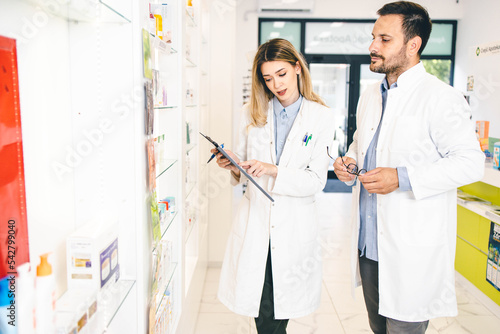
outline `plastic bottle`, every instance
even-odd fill
[[[35,295],[36,293],[36,333],[39,334],[55,333],[55,286],[54,277],[51,264],[47,261],[48,253],[40,255],[40,263],[37,267],[36,288]]]
[[[0,282],[0,333],[5,334],[16,334],[17,332],[18,320],[16,315],[18,308],[15,302],[15,276],[5,276]]]
[[[35,310],[34,305],[35,301],[34,296],[35,292],[34,279],[33,273],[30,269],[30,263],[28,262],[17,267],[18,276],[17,281],[16,296],[17,296],[18,324],[18,334],[35,334]]]

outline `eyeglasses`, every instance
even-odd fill
[[[342,156],[341,155],[341,159],[344,166],[345,166],[348,173],[357,176],[362,175],[368,171],[365,169],[361,169],[359,170],[358,166],[355,164],[351,163],[347,165],[345,163]],[[327,155],[333,160],[335,160],[336,159],[332,157],[329,152],[329,148],[327,145]]]

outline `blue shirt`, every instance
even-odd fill
[[[367,258],[378,262],[378,249],[377,226],[377,195],[368,193],[364,187],[360,182],[360,200],[359,204],[360,210],[360,227],[358,241],[358,247],[361,256],[366,255]],[[363,168],[368,171],[376,168],[376,152],[381,125],[384,114],[387,101],[387,92],[389,89],[387,79],[384,79],[381,84],[382,106],[382,112],[380,122],[366,153]],[[399,189],[403,191],[411,190],[411,186],[409,180],[406,167],[398,167]],[[397,81],[391,85],[390,89],[397,89]]]
[[[303,99],[302,95],[300,95],[297,101],[285,108],[284,108],[276,97],[273,98],[274,124],[275,145],[276,157],[276,163],[278,166],[280,159],[288,135],[293,125],[295,119],[298,113]]]

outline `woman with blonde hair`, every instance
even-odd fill
[[[333,115],[331,111],[313,90],[310,74],[304,59],[291,43],[283,39],[272,39],[260,46],[253,62],[251,102],[243,107],[236,149],[227,153],[274,198],[273,203],[250,182],[238,208],[229,237],[222,268],[218,296],[222,303],[235,313],[254,317],[258,333],[273,334],[286,333],[287,319],[305,316],[311,313],[319,306],[321,291],[321,252],[318,240],[318,224],[315,203],[315,194],[322,190],[326,182],[329,160],[325,150],[331,143],[334,133]],[[217,157],[217,165],[231,171],[231,183],[235,185],[247,181],[238,169],[219,153]]]

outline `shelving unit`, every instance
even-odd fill
[[[144,78],[142,30],[150,28],[148,1],[120,0],[45,1],[41,0],[24,0],[11,5],[0,5],[0,12],[7,6],[15,7],[12,17],[48,17],[46,26],[37,26],[36,35],[20,48],[20,58],[31,59],[41,46],[54,41],[41,52],[54,64],[49,75],[39,70],[47,68],[44,63],[38,63],[20,76],[21,92],[25,96],[21,111],[28,120],[35,118],[39,124],[23,125],[27,161],[37,161],[26,167],[28,208],[31,217],[30,252],[33,260],[46,249],[53,251],[58,296],[64,295],[66,288],[66,263],[65,240],[68,235],[97,216],[108,214],[118,221],[120,279],[109,292],[115,295],[113,307],[102,306],[98,311],[105,331],[116,333],[147,333],[151,313],[154,317],[164,311],[162,303],[169,293],[173,300],[170,333],[189,333],[193,331],[200,301],[207,261],[207,206],[206,199],[208,181],[207,170],[202,162],[209,154],[209,146],[199,141],[198,131],[205,131],[208,111],[208,64],[206,58],[201,62],[201,49],[209,45],[201,30],[203,23],[207,33],[208,5],[200,1],[189,11],[184,0],[167,1],[173,8],[174,41],[170,44],[150,34],[150,45],[153,56],[152,68],[159,71],[159,78],[166,88],[166,102],[154,105],[154,132],[146,134],[144,84],[151,79]],[[153,178],[156,183],[156,198],[175,197],[176,209],[161,223],[159,241],[154,241],[152,230],[146,142],[161,137],[162,154],[157,157]],[[170,263],[165,270],[157,298],[151,293],[153,254],[168,241],[172,249]],[[53,164],[63,165],[62,174],[54,173]],[[34,96],[40,99],[37,104],[30,103]],[[24,30],[23,21],[19,23],[19,32]],[[189,124],[189,143],[186,125]],[[54,214],[45,212],[50,207]],[[39,233],[45,229],[50,233]]]

